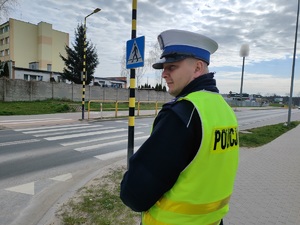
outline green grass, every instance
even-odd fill
[[[136,213],[125,207],[119,197],[120,189],[120,183],[126,167],[118,167],[118,168],[110,170],[108,174],[97,180],[95,178],[93,185],[80,189],[77,197],[72,199],[66,204],[62,208],[58,213],[58,217],[62,220],[65,225],[89,224],[106,225],[132,225],[140,219],[140,213]]]
[[[274,103],[270,103],[269,106],[276,107],[285,107],[285,105],[284,104]]]
[[[45,100],[46,101],[42,101],[20,102],[0,102],[0,115],[27,115],[46,114],[60,113],[69,112],[73,110],[70,106],[71,102],[65,101]]]
[[[240,143],[240,147],[258,147],[268,143],[275,139],[284,133],[294,128],[298,125],[299,125],[300,121],[295,121],[293,122],[292,122],[288,125],[283,124],[283,123],[272,125],[256,128],[245,130],[248,132],[246,133],[241,133],[241,131],[239,135]]]

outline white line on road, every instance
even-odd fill
[[[39,139],[28,139],[26,140],[21,140],[17,141],[7,142],[0,143],[1,148],[3,146],[15,145],[22,144],[24,144],[38,142],[41,140]]]
[[[62,125],[50,126],[46,126],[35,128],[31,128],[17,129],[13,130],[16,131],[23,131],[38,130],[51,129],[55,128],[70,127],[78,127],[78,128],[83,125],[79,124],[74,124],[72,125]]]
[[[64,128],[47,129],[31,131],[22,132],[25,134],[26,134],[43,133],[57,131],[74,130],[89,128],[103,127],[102,126],[104,125],[82,125],[80,126]]]
[[[129,134],[125,134],[123,135],[119,135],[106,137],[91,139],[86,140],[82,141],[73,142],[63,143],[60,145],[65,146],[78,145],[86,143],[96,142],[97,141],[110,140],[116,138],[127,137],[128,135]],[[136,132],[135,135],[143,134],[145,132]]]
[[[97,131],[101,130],[112,129],[116,127],[103,127],[101,128],[95,128],[86,130],[84,129],[78,128],[78,129],[74,131],[58,132],[54,133],[40,134],[33,135],[33,136],[38,137],[52,136],[56,135],[73,134],[79,133],[81,134],[86,132],[87,131],[91,132],[92,131]]]
[[[31,119],[25,120],[12,120],[11,122],[7,121],[0,121],[0,124],[5,125],[10,124],[10,125],[14,124],[18,124],[35,123],[39,123],[43,122],[43,123],[47,121],[48,122],[66,121],[70,121],[73,119],[50,119],[44,118],[46,119],[33,119],[29,120]]]
[[[107,146],[118,144],[125,142],[129,141],[127,140],[129,139],[125,139],[121,140],[107,143],[100,144],[88,146],[84,147],[76,148],[74,150],[82,152],[83,151],[91,150]],[[135,137],[135,140],[145,139],[149,137],[148,134],[147,136]]]
[[[126,156],[127,152],[127,149],[122,149],[124,150],[120,150],[104,154],[95,156],[94,157],[101,160],[106,160],[111,159],[116,157],[125,156]],[[134,149],[135,152],[138,148],[139,149],[140,146],[136,146]]]
[[[117,129],[109,130],[94,132],[90,132],[75,134],[67,135],[57,136],[45,138],[44,139],[49,141],[58,140],[73,138],[77,137],[81,137],[97,135],[102,134],[114,133],[118,132],[127,131],[127,129],[123,128],[121,129]]]

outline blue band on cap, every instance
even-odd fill
[[[205,61],[209,64],[210,60],[210,52],[206,50],[199,48],[190,46],[182,45],[170,45],[172,46],[167,46],[165,47],[161,57],[167,57],[167,55],[175,54],[182,55],[189,55],[194,57]]]

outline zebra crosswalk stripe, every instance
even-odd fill
[[[127,152],[127,149],[124,149],[120,150],[108,153],[95,156],[94,157],[101,160],[106,160],[111,159],[117,157],[126,156]],[[140,147],[141,146],[136,146],[134,149],[134,151],[138,150]]]
[[[95,149],[111,145],[119,144],[125,142],[129,141],[127,140],[129,139],[125,139],[117,141],[106,143],[105,143],[94,145],[84,147],[76,148],[74,150],[82,152],[82,151],[86,151]],[[147,136],[135,137],[135,140],[145,139],[149,137],[148,134]]]
[[[44,138],[46,140],[50,141],[66,139],[74,138],[79,137],[83,137],[96,135],[103,134],[113,133],[125,131],[128,129],[122,128],[118,129],[116,129],[100,131],[96,132],[89,132],[76,134],[64,135],[57,136]]]
[[[25,134],[32,134],[43,133],[47,133],[57,131],[61,131],[76,130],[80,129],[95,128],[103,127],[103,125],[83,125],[83,126],[67,127],[62,128],[46,129],[41,130],[43,129],[41,129],[28,131],[22,132]]]
[[[21,140],[9,142],[6,142],[0,143],[0,147],[13,145],[24,144],[38,142],[41,140],[39,139],[27,139],[25,140]]]
[[[125,135],[120,135],[104,137],[101,138],[89,139],[86,140],[73,142],[61,143],[62,146],[66,146],[77,145],[88,143],[99,141],[107,140],[111,140],[117,138],[126,137],[129,135],[127,134],[123,134]],[[136,132],[135,135],[143,134],[145,132]]]

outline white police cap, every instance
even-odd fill
[[[160,47],[163,52],[160,58],[160,60],[151,66],[155,69],[163,69],[163,63],[177,62],[190,57],[202,60],[209,64],[210,60],[210,55],[214,53],[217,50],[218,46],[217,42],[203,35],[196,33],[182,30],[170,29],[172,30],[167,30],[163,32],[158,36],[158,40]]]

